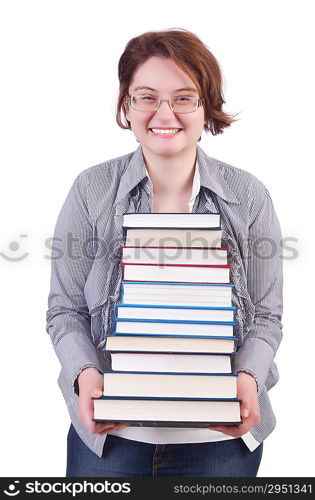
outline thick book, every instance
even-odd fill
[[[216,247],[220,248],[222,243],[222,229],[179,229],[174,227],[172,228],[128,228],[126,231],[125,245],[144,246],[163,246],[167,245],[181,247]]]
[[[235,352],[222,354],[214,353],[194,353],[190,352],[184,353],[165,353],[129,351],[114,351],[110,351],[111,357],[111,368],[115,371],[146,371],[165,372],[210,373],[232,373],[231,359],[235,354]]]
[[[158,213],[148,212],[146,213],[125,213],[123,216],[123,227],[134,228],[144,227],[151,228],[164,228],[169,227],[186,228],[190,229],[195,228],[210,228],[221,229],[221,221],[219,213]]]
[[[122,245],[122,256],[121,260],[126,263],[144,263],[171,264],[184,265],[188,264],[197,265],[227,265],[227,248],[199,247],[187,247],[165,246],[132,246]]]
[[[144,281],[128,281],[124,280],[121,285],[122,289],[122,303],[131,304],[171,305],[206,306],[213,306],[230,307],[232,303],[232,290],[235,285],[231,283],[225,284],[201,283],[175,283],[159,281],[154,282]]]
[[[183,320],[210,321],[219,321],[232,322],[234,317],[234,311],[237,309],[233,306],[229,307],[217,307],[175,306],[163,305],[141,304],[115,304],[114,309],[115,318],[126,319],[130,318],[134,319],[138,318],[147,319],[154,319],[175,320],[179,318]]]
[[[170,264],[155,264],[141,263],[135,264],[123,262],[119,262],[122,267],[122,279],[132,281],[164,281],[175,282],[216,283],[229,283],[230,265],[192,265]]]
[[[204,335],[209,336],[217,336],[228,337],[233,336],[233,329],[235,322],[194,321],[170,320],[164,320],[160,319],[156,320],[138,319],[126,319],[114,318],[114,332],[126,334],[132,333],[136,334],[140,333],[145,334],[188,335],[190,336],[195,335],[200,336]]]
[[[103,371],[104,377],[104,384],[103,395],[108,396],[141,397],[166,397],[185,398],[189,397],[198,398],[237,398],[237,374],[196,373],[152,372],[128,371]]]
[[[240,406],[241,400],[236,398],[232,399],[212,399],[208,398],[200,399],[194,398],[190,399],[158,398],[119,398],[102,396],[99,398],[92,397],[94,408],[94,417],[92,420],[96,422],[122,422],[127,423],[131,426],[150,427],[183,427],[200,428],[215,424],[228,425],[238,425],[242,424],[240,413]]]
[[[123,350],[128,351],[132,350],[139,351],[166,352],[194,352],[207,353],[212,352],[223,353],[230,352],[235,350],[235,342],[237,339],[234,335],[228,338],[224,337],[188,336],[146,335],[132,334],[126,335],[117,333],[106,337],[106,346],[103,350]]]

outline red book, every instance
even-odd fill
[[[133,281],[153,281],[176,282],[214,283],[230,283],[230,265],[216,265],[180,264],[142,263],[138,262],[137,264],[124,262],[121,262],[123,277],[124,280]]]
[[[208,247],[193,247],[159,246],[121,246],[122,250],[122,262],[126,263],[159,264],[164,264],[205,265],[226,265],[228,248]]]

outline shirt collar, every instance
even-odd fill
[[[240,202],[231,188],[228,184],[220,170],[218,161],[208,156],[198,144],[197,147],[197,160],[198,170],[200,177],[200,185],[207,188],[229,203],[240,204]],[[119,201],[144,179],[148,181],[152,193],[152,183],[148,176],[142,152],[142,148],[140,144],[133,154],[129,163],[122,176],[118,190],[116,200]],[[195,181],[197,167],[195,170],[194,182]]]

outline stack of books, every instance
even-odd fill
[[[231,357],[235,355],[234,316],[235,309],[232,305],[232,289],[234,285],[230,281],[230,267],[227,263],[227,249],[221,246],[222,233],[220,215],[216,213],[130,213],[124,215],[123,225],[127,245],[122,245],[122,303],[115,306],[114,330],[107,338],[105,350],[111,353],[112,371],[104,371],[104,390],[101,398],[94,398],[94,421],[125,422],[132,426],[191,427],[206,427],[212,424],[241,424],[240,401],[237,397],[237,375],[232,373]]]

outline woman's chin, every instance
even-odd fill
[[[183,149],[186,149],[184,144],[180,144],[178,141],[158,139],[153,138],[153,140],[147,140],[147,138],[144,140],[138,139],[143,148],[149,150],[153,153],[161,155],[165,155],[172,154],[172,155],[181,153]]]

